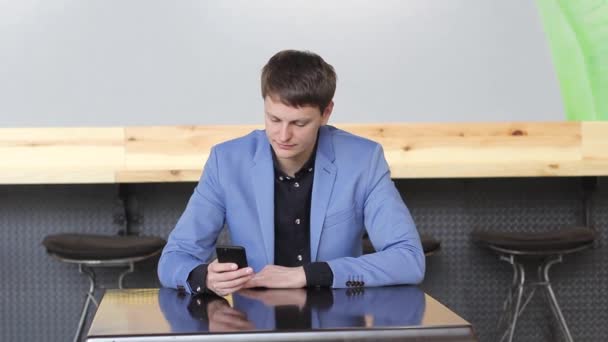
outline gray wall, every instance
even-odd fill
[[[339,77],[333,122],[564,120],[564,114],[547,44],[534,1],[441,0],[358,0],[253,0],[168,1],[154,0],[61,0],[45,1],[23,0],[0,0],[0,126],[109,126],[163,124],[232,124],[261,123],[262,103],[259,93],[259,70],[272,54],[285,48],[308,49],[319,53],[338,70]]]

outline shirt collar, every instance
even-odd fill
[[[316,140],[315,145],[311,154],[311,155],[305,164],[295,174],[295,178],[299,178],[306,172],[313,172],[319,139],[319,133],[318,131]],[[281,170],[274,150],[271,145],[271,151],[275,173],[289,180],[291,177],[287,175]]]

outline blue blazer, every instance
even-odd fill
[[[310,243],[311,261],[326,261],[333,272],[333,288],[347,287],[348,280],[364,281],[366,286],[379,286],[397,284],[417,284],[423,280],[425,269],[425,260],[418,233],[412,218],[390,177],[390,173],[381,145],[330,126],[322,126],[319,132],[314,171],[311,205]],[[245,247],[249,265],[258,273],[265,265],[274,264],[274,173],[271,146],[263,130],[256,130],[246,136],[222,143],[212,148],[200,180],[175,228],[170,235],[159,262],[158,275],[163,286],[174,288],[181,286],[191,292],[187,279],[190,272],[201,263],[206,263],[213,254],[218,235],[225,223],[228,228],[233,244]],[[362,255],[362,236],[366,230],[377,253]]]

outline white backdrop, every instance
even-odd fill
[[[261,123],[262,103],[259,93],[259,72],[271,54],[285,48],[306,49],[319,53],[336,68],[339,78],[333,122],[488,121],[529,120],[564,120],[564,113],[548,47],[534,2],[527,0],[492,1],[484,0],[359,0],[221,0],[205,1],[117,0],[0,0],[0,125],[4,127],[31,126],[85,126]]]

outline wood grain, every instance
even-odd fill
[[[18,128],[16,129],[0,129],[0,184],[100,183],[114,183],[115,171],[124,167],[124,128]]]
[[[516,177],[579,176],[587,175],[608,176],[608,122],[521,122],[517,123],[433,123],[337,124],[338,127],[381,143],[394,178]],[[227,140],[242,136],[263,126],[175,126],[88,128],[0,128],[0,184],[63,183],[171,182],[197,181],[212,146]]]

